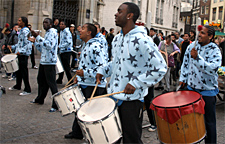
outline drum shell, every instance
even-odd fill
[[[6,62],[4,61],[3,60],[4,57],[10,56],[12,55],[4,55],[6,56],[2,57],[1,62],[2,60],[2,64],[4,68],[7,73],[11,73],[15,72],[19,70],[18,59],[16,56],[15,58],[11,60]]]
[[[57,61],[55,69],[56,69],[56,74],[58,74],[65,71],[64,70],[64,69],[61,63],[61,59],[60,61],[59,56],[57,56]]]
[[[53,95],[52,98],[54,98],[55,101],[58,106],[61,110],[62,116],[65,116],[72,113],[77,111],[81,106],[84,103],[85,99],[82,92],[81,91],[78,86],[72,86],[59,92]]]
[[[162,143],[195,143],[200,141],[205,137],[206,133],[204,120],[204,116],[203,114],[195,113],[188,114],[183,116],[176,122],[172,124],[168,123],[168,122],[161,118],[154,112],[158,131],[158,135],[159,139]],[[186,138],[186,142],[185,140]]]

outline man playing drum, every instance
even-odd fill
[[[91,97],[91,95],[94,89],[96,84],[96,80],[95,77],[99,66],[106,65],[107,61],[105,59],[103,51],[101,49],[101,45],[95,37],[97,31],[96,27],[93,24],[87,23],[83,25],[81,30],[80,31],[80,37],[85,43],[82,48],[82,51],[80,57],[79,70],[76,71],[77,76],[74,82],[80,84],[81,89],[86,99]],[[73,125],[72,130],[73,131],[66,135],[65,134],[65,138],[71,138],[82,139],[83,135],[77,121],[77,120],[76,116]],[[103,79],[99,85],[98,86],[94,96],[102,95],[106,93],[106,88],[105,90],[106,83],[106,79]]]
[[[16,85],[13,85],[15,86],[9,88],[9,90],[19,90],[21,89],[22,79],[24,82],[25,87],[23,92],[18,95],[22,95],[20,96],[31,94],[31,88],[29,82],[29,75],[27,65],[28,67],[28,58],[31,53],[32,48],[32,44],[28,39],[28,37],[27,37],[30,32],[30,31],[28,28],[28,19],[25,17],[20,17],[18,20],[18,24],[21,28],[20,32],[18,36],[18,40],[19,40],[17,44],[8,47],[14,50],[15,48],[15,53],[16,53],[18,57],[18,61],[19,69],[16,73]]]
[[[163,58],[158,49],[157,45],[153,43],[152,39],[147,35],[144,27],[135,26],[135,23],[138,18],[140,14],[140,10],[136,4],[128,2],[126,2],[119,6],[118,11],[115,15],[115,21],[116,25],[122,28],[120,34],[116,35],[113,40],[112,45],[112,52],[113,60],[109,62],[107,66],[103,66],[99,68],[97,76],[96,75],[97,82],[100,82],[103,76],[107,77],[112,76],[108,85],[108,93],[120,92],[124,90],[124,93],[113,95],[113,98],[117,101],[118,109],[122,127],[123,139],[123,143],[142,143],[141,137],[142,131],[143,109],[144,96],[148,95],[148,87],[152,86],[157,83],[162,79],[166,72],[167,67],[165,62]]]
[[[216,108],[215,110],[216,104],[216,96],[219,91],[218,88],[218,84],[217,80],[218,78],[217,71],[221,64],[221,55],[220,50],[217,45],[213,43],[213,39],[215,35],[215,31],[213,27],[206,25],[208,26],[203,26],[203,28],[200,32],[196,46],[194,48],[194,42],[188,46],[184,56],[183,63],[181,69],[181,73],[179,81],[180,81],[180,85],[184,86],[187,82],[187,88],[194,91],[198,92],[202,95],[205,102],[205,116],[204,114],[207,134],[205,141],[207,143],[216,143],[217,139],[216,128]]]
[[[46,31],[44,38],[43,38],[37,33],[33,32],[35,31],[31,31],[33,37],[28,38],[30,41],[34,42],[35,47],[41,52],[41,57],[39,69],[37,78],[38,84],[38,96],[30,103],[43,104],[44,104],[44,100],[47,95],[49,87],[51,89],[52,95],[53,95],[58,92],[56,81],[56,72],[55,67],[57,60],[57,53],[58,39],[57,30],[53,28],[52,27],[53,23],[52,19],[48,18],[45,18],[43,22],[43,26]],[[50,112],[55,112],[58,108],[53,99],[52,106]]]

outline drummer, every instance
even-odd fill
[[[203,28],[200,32],[196,46],[194,48],[194,42],[189,45],[185,53],[182,66],[181,66],[180,85],[184,86],[186,82],[188,90],[193,90],[198,92],[202,95],[205,102],[205,116],[204,114],[207,134],[205,141],[205,143],[217,143],[216,122],[216,96],[219,92],[217,79],[218,79],[217,71],[221,64],[221,55],[220,50],[217,45],[212,41],[215,35],[215,31],[213,27],[206,25],[208,26],[203,26]]]
[[[56,72],[55,67],[57,60],[57,53],[58,39],[57,30],[53,28],[52,27],[53,23],[52,19],[48,18],[45,18],[43,22],[43,26],[46,31],[44,38],[43,38],[37,33],[33,31],[31,31],[33,37],[28,38],[30,41],[34,42],[35,47],[41,52],[41,57],[39,69],[37,78],[38,84],[38,96],[30,103],[40,104],[44,104],[44,100],[47,95],[49,87],[51,89],[52,95],[53,95],[58,92],[56,81]],[[59,109],[53,99],[52,106],[52,107],[49,112],[54,112]]]
[[[140,14],[139,8],[135,3],[126,2],[119,6],[118,11],[115,15],[115,21],[116,25],[122,28],[120,34],[116,35],[113,40],[112,45],[112,52],[113,60],[109,62],[107,66],[102,66],[98,71],[96,78],[99,83],[103,76],[107,77],[112,76],[108,85],[108,93],[120,92],[124,90],[124,93],[118,94],[112,97],[117,101],[118,109],[122,127],[123,139],[123,143],[142,143],[141,137],[142,131],[143,109],[144,96],[146,96],[148,92],[148,87],[152,86],[159,82],[162,79],[166,72],[167,67],[165,62],[163,58],[158,49],[157,45],[153,42],[151,38],[147,36],[146,32],[145,27],[140,26],[135,26],[135,23],[138,18]]]
[[[79,70],[76,71],[77,76],[74,82],[80,84],[82,92],[84,95],[86,99],[91,97],[91,95],[94,89],[96,84],[96,80],[95,77],[99,66],[106,65],[107,62],[104,57],[104,54],[101,49],[101,45],[95,37],[97,31],[96,27],[93,24],[87,23],[82,26],[82,27],[80,31],[80,37],[85,43],[82,48],[82,51],[80,57]],[[73,122],[72,130],[73,131],[66,135],[65,134],[65,138],[71,139],[72,138],[79,139],[83,139],[83,136],[80,127],[77,122],[77,118],[75,116],[74,124]],[[106,94],[106,88],[105,90],[106,84],[106,79],[104,78],[98,86],[94,96],[96,96]]]
[[[9,46],[9,48],[13,49],[17,55],[18,57],[18,61],[19,69],[16,73],[16,85],[12,86],[14,87],[9,87],[9,90],[19,90],[21,89],[22,81],[23,79],[25,87],[24,90],[24,91],[19,94],[20,96],[27,95],[31,94],[31,88],[29,82],[29,75],[27,65],[28,67],[28,58],[31,53],[32,47],[32,43],[29,41],[27,36],[30,32],[30,30],[28,28],[28,19],[25,17],[20,17],[18,20],[18,24],[21,28],[20,33],[18,36],[18,40],[19,40],[17,44]]]

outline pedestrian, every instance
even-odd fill
[[[154,43],[158,46],[160,42],[160,40],[157,35],[156,30],[157,29],[151,28],[150,31],[150,35],[152,38]]]
[[[184,41],[180,36],[180,32],[176,31],[174,34],[176,35],[176,42],[180,45],[182,41]]]
[[[110,81],[108,85],[108,93],[112,93],[117,92],[124,91],[124,93],[117,94],[112,96],[113,100],[118,101],[118,111],[120,118],[122,128],[123,136],[123,143],[142,143],[141,137],[142,133],[143,107],[144,98],[148,92],[148,87],[152,86],[160,81],[163,77],[166,71],[166,64],[156,46],[146,33],[145,27],[141,26],[135,26],[135,23],[138,18],[140,14],[139,8],[135,3],[125,2],[119,6],[115,15],[115,20],[116,26],[121,27],[121,32],[114,37],[112,44],[112,50],[113,60],[108,63],[107,66],[103,66],[98,69],[98,73],[96,77],[98,83],[100,82],[103,76],[106,77],[111,77]],[[118,143],[122,140],[120,139],[117,143]]]
[[[46,31],[44,38],[43,38],[37,33],[33,31],[31,31],[33,37],[28,38],[30,41],[34,42],[35,47],[41,52],[41,57],[38,74],[37,78],[38,86],[38,96],[30,103],[40,104],[44,104],[44,100],[47,95],[49,87],[50,88],[52,95],[53,95],[58,92],[56,81],[56,70],[55,68],[57,60],[58,40],[57,30],[53,28],[52,27],[53,23],[52,19],[48,18],[45,18],[43,22],[43,26]],[[59,109],[53,99],[52,102],[52,106],[49,112],[54,112]]]
[[[83,25],[81,30],[80,31],[80,37],[85,43],[82,48],[83,49],[81,53],[80,59],[79,70],[76,71],[77,76],[78,75],[74,81],[74,82],[79,84],[82,92],[84,95],[86,99],[90,98],[96,84],[96,80],[95,78],[97,71],[98,67],[106,64],[107,62],[104,57],[103,55],[103,51],[101,49],[101,45],[98,40],[97,38],[93,38],[95,37],[97,32],[97,29],[93,24],[87,23]],[[72,128],[72,132],[68,133],[70,134],[65,135],[65,138],[69,139],[73,138],[78,139],[83,139],[83,135],[80,127],[78,124],[76,116],[75,117],[74,122]],[[95,93],[94,96],[102,95],[106,93],[106,88],[105,90],[106,84],[106,79],[103,79],[99,85],[98,85]]]
[[[98,39],[101,44],[101,49],[103,50],[105,59],[108,61],[108,44],[105,37],[100,31],[100,24],[96,23],[93,25],[95,25],[97,29],[97,33],[95,37],[95,38],[99,38]]]
[[[182,86],[186,84],[188,89],[195,91],[201,94],[203,99],[205,102],[205,108],[204,106],[205,111],[204,118],[205,118],[206,134],[205,143],[210,143],[214,144],[217,143],[216,120],[216,96],[219,92],[218,85],[218,80],[217,82],[218,76],[217,71],[221,64],[221,54],[219,49],[217,45],[213,43],[213,39],[215,35],[215,31],[213,27],[206,25],[205,24],[199,34],[198,40],[195,47],[194,42],[188,46],[184,56],[183,63],[181,67],[180,85]]]
[[[112,47],[112,44],[111,44],[113,40],[114,36],[114,28],[110,28],[110,34],[109,32],[106,36],[106,38],[108,45],[108,61],[111,61],[112,52],[111,54]]]
[[[170,91],[170,74],[171,68],[175,66],[174,59],[174,55],[179,52],[180,54],[180,49],[176,46],[177,45],[173,43],[170,35],[168,36],[166,36],[165,40],[161,42],[160,43],[158,47],[160,52],[161,52],[164,58],[167,63],[167,67],[168,65],[167,71],[163,79],[164,83],[164,91],[161,93],[165,93]]]
[[[34,49],[34,45],[32,43],[32,51],[30,56],[31,60],[32,67],[30,68],[34,69],[38,69],[38,68],[35,63]],[[28,24],[28,27],[31,32],[32,28],[31,24]],[[32,35],[31,34],[31,36],[32,36]]]
[[[161,41],[165,40],[165,37],[163,32],[159,32],[160,38],[161,36]]]
[[[60,24],[60,30],[61,28],[60,35],[60,42],[58,48],[59,46],[59,51],[62,64],[63,67],[67,77],[68,81],[72,78],[70,71],[71,67],[70,69],[70,63],[71,51],[73,48],[73,42],[72,35],[68,27],[66,27],[66,23],[65,21],[61,21]],[[59,73],[59,76],[57,80],[57,84],[62,84],[63,76],[64,76],[64,72],[60,72],[62,73]]]
[[[190,34],[190,41],[193,41],[191,42],[195,41],[196,34],[195,30],[191,30],[189,34]]]
[[[5,39],[2,44],[3,44],[2,47],[3,52],[4,50],[4,54],[9,54],[13,52],[14,52],[16,51],[12,51],[9,47],[10,45],[14,45],[18,43],[18,36],[16,32],[15,31],[11,31],[9,30],[11,29],[7,28],[4,33],[5,35]],[[16,77],[16,75],[14,71],[11,75],[11,73],[6,73],[6,75],[2,75],[3,78],[8,78],[10,76],[12,77],[8,79],[10,81],[15,79]]]
[[[75,31],[75,25],[73,24],[71,24],[69,28],[72,36],[73,44],[73,51],[76,51],[76,41],[77,37]],[[75,61],[76,63],[77,54],[74,52],[72,52],[72,53],[71,68],[74,69],[75,69]]]
[[[54,27],[57,31],[59,37],[60,31],[59,20],[56,18],[54,21],[54,23],[52,27],[53,29]]]
[[[19,90],[21,89],[22,79],[23,81],[25,86],[24,91],[19,94],[19,95],[24,96],[22,95],[27,95],[31,94],[31,88],[29,82],[29,75],[27,65],[28,67],[28,58],[31,53],[32,47],[32,43],[29,41],[27,36],[30,32],[30,30],[28,28],[28,19],[25,17],[20,17],[17,22],[19,26],[21,28],[20,32],[18,36],[18,40],[19,40],[17,44],[9,46],[12,50],[14,50],[18,57],[18,61],[19,69],[16,73],[16,85],[12,86],[14,87],[9,87],[9,90]]]

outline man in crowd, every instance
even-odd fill
[[[73,48],[73,44],[72,35],[69,29],[70,28],[66,28],[66,24],[65,21],[61,21],[60,24],[60,30],[61,28],[60,35],[60,42],[58,48],[59,46],[59,51],[62,64],[63,67],[67,77],[68,81],[72,78],[70,71],[71,67],[70,69],[70,63],[71,51]],[[64,76],[64,72],[60,73],[59,72],[59,76],[57,80],[57,84],[62,84],[63,76]]]
[[[29,38],[30,41],[35,42],[34,44],[37,49],[41,52],[41,57],[38,74],[37,78],[38,84],[38,96],[30,103],[40,104],[44,104],[44,100],[47,95],[49,87],[53,95],[58,92],[56,81],[55,82],[56,76],[56,72],[55,68],[57,60],[58,40],[57,30],[53,28],[52,27],[53,23],[52,19],[48,18],[45,18],[43,22],[43,26],[46,31],[44,38],[42,38],[39,34],[34,32],[35,31],[31,31],[32,33],[33,38]],[[52,107],[49,112],[54,112],[59,109],[53,99],[52,103]],[[36,37],[36,42],[35,40]]]
[[[113,48],[112,49],[113,60],[109,62],[107,66],[103,66],[98,69],[98,73],[96,77],[97,82],[101,82],[102,76],[107,77],[112,76],[108,85],[108,93],[112,93],[122,91],[124,91],[124,93],[113,95],[113,99],[118,100],[118,110],[121,122],[123,134],[123,143],[142,143],[141,137],[142,131],[143,109],[144,96],[146,96],[148,92],[148,87],[152,86],[160,81],[163,77],[166,71],[166,64],[156,45],[153,42],[150,37],[147,36],[145,28],[141,27],[135,26],[135,23],[138,18],[140,14],[139,8],[135,3],[125,2],[119,6],[118,11],[115,15],[115,21],[116,25],[122,28],[121,32],[114,39],[112,43]]]
[[[157,35],[156,34],[156,30],[153,28],[151,28],[150,31],[150,36],[153,40],[154,43],[158,46],[160,42],[160,41]]]
[[[220,50],[217,45],[213,42],[214,34],[215,36],[215,31],[213,27],[206,25],[208,26],[204,26],[200,32],[196,46],[194,48],[194,43],[190,44],[187,49],[184,55],[183,63],[181,68],[180,85],[184,86],[185,84],[189,85],[186,87],[190,90],[196,91],[202,95],[205,102],[205,113],[204,115],[207,134],[205,139],[205,143],[210,143],[214,144],[217,143],[216,120],[216,96],[219,92],[218,87],[218,80],[217,82],[218,76],[217,71],[221,64],[221,55]]]
[[[69,28],[72,36],[73,44],[73,51],[76,51],[76,41],[77,37],[75,31],[75,25],[73,24],[71,24]],[[72,53],[71,68],[75,69],[75,64],[76,60],[75,60],[77,56],[77,54],[73,52]]]
[[[109,32],[106,36],[106,38],[108,45],[108,59],[109,57],[108,61],[111,61],[112,52],[111,54],[112,47],[112,44],[111,44],[113,40],[114,36],[113,32],[114,34],[114,28],[110,28],[110,34]]]
[[[181,66],[183,62],[184,55],[188,46],[193,42],[189,40],[190,36],[190,34],[188,33],[184,33],[184,38],[183,36],[184,40],[184,41],[181,42],[180,47],[181,53],[180,58]]]
[[[21,88],[22,80],[24,81],[24,85],[25,85],[24,91],[19,94],[20,96],[31,94],[31,88],[29,82],[29,75],[27,65],[28,67],[28,58],[31,53],[32,45],[32,44],[28,39],[28,37],[27,37],[30,32],[30,31],[28,28],[28,19],[25,17],[21,17],[18,19],[18,23],[19,27],[21,27],[20,33],[18,37],[19,42],[15,45],[11,45],[10,48],[13,49],[18,56],[18,61],[19,69],[16,73],[16,85],[13,85],[15,86],[9,88],[9,90],[20,90]]]
[[[81,53],[80,59],[79,70],[76,71],[77,76],[74,82],[80,84],[81,89],[86,99],[90,98],[96,84],[96,80],[95,77],[99,66],[106,65],[107,61],[105,59],[103,55],[104,55],[101,49],[101,44],[99,43],[97,38],[93,38],[96,36],[97,29],[93,24],[87,23],[83,25],[81,30],[80,31],[80,37],[85,43],[82,48],[83,49]],[[69,138],[82,139],[83,137],[80,127],[77,122],[76,116],[73,125],[72,130],[73,131],[66,135],[65,134],[65,138]],[[94,96],[96,96],[101,95],[106,93],[106,88],[105,90],[106,84],[106,79],[103,79],[101,84],[99,84],[97,88]]]
[[[180,37],[180,34],[177,30],[175,33],[177,40],[176,40],[179,45],[180,45],[182,41],[183,41],[185,40]]]

